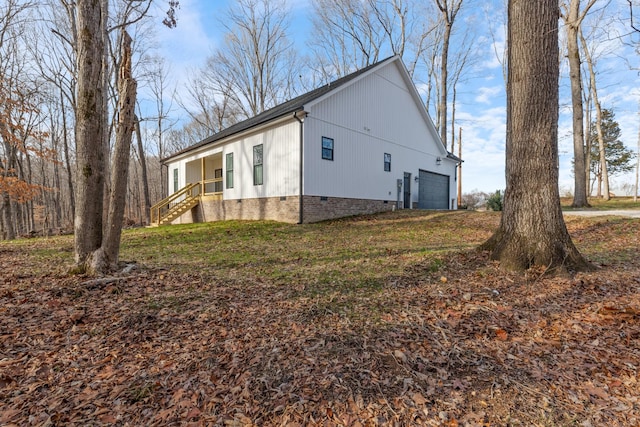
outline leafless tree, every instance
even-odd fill
[[[314,53],[321,81],[326,82],[377,62],[386,56],[397,55],[402,56],[410,75],[414,75],[423,54],[428,50],[432,34],[436,29],[434,20],[429,18],[433,15],[427,5],[413,0],[321,0],[314,3],[314,13],[312,19],[313,30],[310,44]]]
[[[118,258],[125,205],[125,199],[127,186],[132,134],[134,130],[135,122],[134,116],[137,86],[137,82],[132,78],[132,66],[131,39],[126,31],[122,31],[121,42],[122,46],[120,50],[122,58],[120,64],[118,83],[118,122],[116,128],[116,136],[113,165],[114,169],[109,197],[107,221],[101,247],[93,256],[92,265],[93,270],[102,272],[106,271],[118,262]]]
[[[172,109],[172,103],[175,96],[175,89],[172,89],[169,79],[170,70],[164,58],[157,56],[151,56],[146,59],[144,69],[144,75],[150,93],[152,97],[151,101],[154,105],[155,109],[150,117],[141,117],[140,121],[155,124],[149,130],[153,139],[156,143],[153,151],[159,159],[164,158],[168,153],[165,146],[165,132],[172,127],[174,123],[169,119],[169,115]],[[160,193],[166,197],[166,177],[163,176],[163,168],[159,163],[155,166],[160,175],[162,186]],[[144,154],[139,152],[140,159]]]
[[[101,30],[105,25],[101,2],[86,0],[77,0],[76,5],[76,19],[78,32],[85,36],[78,37],[76,46],[77,64],[77,108],[75,126],[76,154],[76,212],[74,230],[75,261],[81,268],[85,268],[90,256],[101,247],[102,239],[103,198],[105,183],[105,152],[103,144],[105,131],[104,126],[104,109],[103,100],[106,96],[103,83],[103,65],[105,54],[105,41]]]
[[[447,117],[448,95],[449,50],[455,21],[462,7],[464,0],[434,0],[441,14],[441,24],[444,29],[443,33],[440,63],[440,99],[438,109],[437,124],[443,144],[447,147]]]
[[[575,247],[567,231],[561,210],[558,186],[558,171],[556,167],[558,156],[557,136],[558,122],[558,80],[559,76],[557,0],[510,0],[508,7],[508,69],[507,94],[506,188],[501,221],[498,231],[482,246],[491,251],[492,259],[499,260],[503,268],[522,271],[533,266],[542,266],[548,271],[565,272],[590,268],[587,263]]]
[[[213,82],[215,94],[228,97],[235,106],[241,108],[244,117],[252,117],[292,96],[294,89],[291,85],[294,80],[293,75],[297,76],[295,51],[288,36],[288,9],[285,0],[237,0],[229,9],[221,23],[226,30],[224,45],[214,53],[208,62],[216,76]]]
[[[215,72],[215,61],[210,57],[203,68],[189,78],[187,88],[187,99],[180,99],[180,104],[189,116],[190,122],[182,128],[193,144],[237,122],[246,115],[233,94],[235,83],[223,78]]]
[[[598,185],[598,196],[606,200],[610,200],[609,177],[607,167],[607,162],[605,154],[605,143],[601,124],[602,122],[602,109],[598,93],[596,74],[595,65],[596,67],[595,59],[591,51],[592,49],[587,42],[584,36],[582,28],[579,29],[579,36],[588,70],[589,82],[588,86],[590,90],[596,114],[596,133],[598,141],[599,153],[600,172],[598,180],[602,185]],[[591,152],[589,144],[587,144],[586,150],[587,154]],[[590,164],[588,156],[586,161],[587,169]],[[587,122],[590,126],[590,120],[588,117]],[[602,188],[605,191],[602,193]]]
[[[585,145],[584,130],[584,110],[582,96],[581,60],[578,39],[580,28],[586,15],[597,0],[591,0],[581,9],[579,0],[563,0],[561,4],[561,16],[564,22],[566,31],[567,51],[571,89],[573,120],[574,176],[574,192],[573,207],[582,207],[589,206],[587,198],[587,189]]]

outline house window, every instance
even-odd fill
[[[226,188],[229,189],[234,188],[233,175],[234,166],[233,161],[233,153],[229,153],[227,154],[226,155]]]
[[[334,159],[334,139],[332,138],[324,137],[323,135],[322,140],[322,159],[330,160],[333,161]]]
[[[384,171],[389,172],[391,171],[391,154],[387,153],[384,153]]]
[[[253,177],[254,185],[263,185],[263,145],[261,144],[253,147]]]
[[[218,193],[223,191],[222,184],[222,180],[214,182],[214,192]],[[219,169],[215,169],[214,172],[214,178],[217,179],[221,179],[222,177],[222,170],[221,168]]]
[[[178,170],[176,167],[173,171],[173,191],[174,193],[178,191]]]

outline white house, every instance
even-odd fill
[[[163,160],[168,169],[170,197],[152,208],[152,220],[155,224],[212,221],[230,219],[266,219],[296,223],[306,223],[353,215],[391,210],[395,208],[456,209],[456,168],[460,160],[446,150],[400,57],[394,56],[279,105],[245,121],[236,124],[198,143]]]

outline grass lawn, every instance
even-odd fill
[[[456,425],[639,425],[640,419],[638,372],[640,365],[640,220],[599,217],[566,219],[575,244],[598,269],[569,278],[545,278],[537,268],[518,276],[505,272],[474,248],[488,238],[499,222],[499,213],[403,211],[307,225],[238,221],[125,230],[120,257],[139,266],[132,273],[101,281],[67,274],[73,256],[71,236],[0,242],[0,425],[235,425],[239,426],[332,425],[365,426]]]
[[[608,210],[631,209],[640,209],[640,201],[633,202],[633,197],[614,197],[607,201],[596,197],[591,197],[587,200],[592,207],[586,209],[601,210]],[[563,210],[573,210],[572,206],[573,198],[562,197],[561,202]]]

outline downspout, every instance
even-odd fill
[[[302,224],[304,219],[304,214],[303,210],[304,206],[303,199],[303,159],[304,161],[303,152],[304,143],[303,136],[303,124],[304,120],[299,117],[297,110],[292,116],[300,123],[299,146],[300,157],[299,166],[299,220],[298,224]]]

